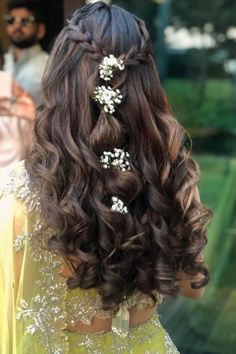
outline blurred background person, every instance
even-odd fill
[[[40,87],[41,79],[48,56],[48,55],[42,48],[39,41],[44,38],[46,31],[44,20],[38,1],[22,1],[14,0],[7,3],[8,13],[4,17],[6,24],[6,29],[11,45],[8,52],[5,55],[4,70],[12,75],[12,76],[22,88],[28,91],[34,98],[38,104],[40,97]]]
[[[8,170],[14,162],[24,159],[32,143],[33,129],[35,114],[35,103],[32,97],[13,80],[9,74],[1,70],[4,61],[2,52],[0,52],[0,177],[2,177]]]

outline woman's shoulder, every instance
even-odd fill
[[[27,205],[31,209],[37,208],[37,198],[31,190],[30,185],[30,180],[29,176],[25,167],[25,161],[20,161],[13,166],[9,171],[0,177],[0,199],[10,198],[8,197],[13,198],[22,202]]]

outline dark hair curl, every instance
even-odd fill
[[[36,143],[27,162],[27,168],[33,185],[39,193],[42,211],[49,226],[56,230],[56,234],[49,240],[50,249],[59,250],[67,257],[72,254],[79,258],[81,262],[75,269],[75,276],[68,280],[68,286],[86,288],[96,287],[102,298],[104,309],[117,309],[124,298],[139,290],[153,298],[155,289],[162,294],[175,295],[180,290],[176,284],[177,272],[181,269],[193,277],[200,272],[205,276],[201,281],[193,281],[192,287],[199,288],[208,283],[208,271],[198,258],[206,243],[206,226],[210,218],[210,211],[198,201],[196,185],[199,179],[198,165],[190,158],[186,145],[186,132],[173,117],[156,70],[149,35],[143,21],[121,8],[98,2],[85,6],[76,12],[57,38],[47,65],[43,81],[43,102],[36,124]],[[93,98],[95,88],[100,81],[98,68],[103,56],[113,54],[124,61],[125,70],[115,72],[111,87],[121,89],[123,100],[113,115],[107,113]],[[120,171],[113,168],[104,170],[99,159],[103,151],[119,147],[124,148],[130,153],[130,171]],[[118,196],[128,206],[128,214],[122,214],[112,211],[110,207],[111,196]]]

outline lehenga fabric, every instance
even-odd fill
[[[0,210],[1,214],[0,233],[0,336],[1,354],[103,354],[119,353],[134,354],[178,354],[177,350],[169,336],[160,323],[157,313],[149,320],[134,328],[130,328],[125,336],[118,335],[115,331],[90,333],[76,332],[69,332],[67,328],[68,324],[75,324],[78,320],[89,326],[93,317],[103,318],[112,317],[111,313],[101,310],[101,300],[95,288],[87,290],[82,289],[68,290],[66,284],[66,279],[60,275],[64,262],[60,256],[47,249],[47,242],[53,231],[48,229],[40,216],[38,198],[30,189],[29,179],[23,162],[17,164],[0,187]],[[136,292],[126,300],[126,308],[134,306],[142,308],[152,303],[151,299],[140,293]],[[157,293],[157,303],[161,302],[161,296]]]

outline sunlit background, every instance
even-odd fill
[[[145,20],[152,37],[159,74],[173,108],[173,112],[190,134],[193,140],[193,152],[201,167],[202,177],[200,187],[202,199],[214,211],[214,218],[209,230],[206,258],[211,271],[211,281],[203,299],[196,301],[180,298],[176,300],[165,300],[160,309],[162,323],[166,327],[181,353],[188,354],[202,354],[213,353],[232,354],[236,353],[236,256],[236,217],[236,109],[236,0],[230,0],[119,0],[111,2],[122,6]],[[47,35],[42,44],[49,52],[55,37],[62,27],[66,18],[77,8],[86,2],[73,0],[46,0],[41,2],[44,6],[47,25]],[[8,42],[2,17],[5,11],[6,1],[0,0],[0,44],[7,50]]]

